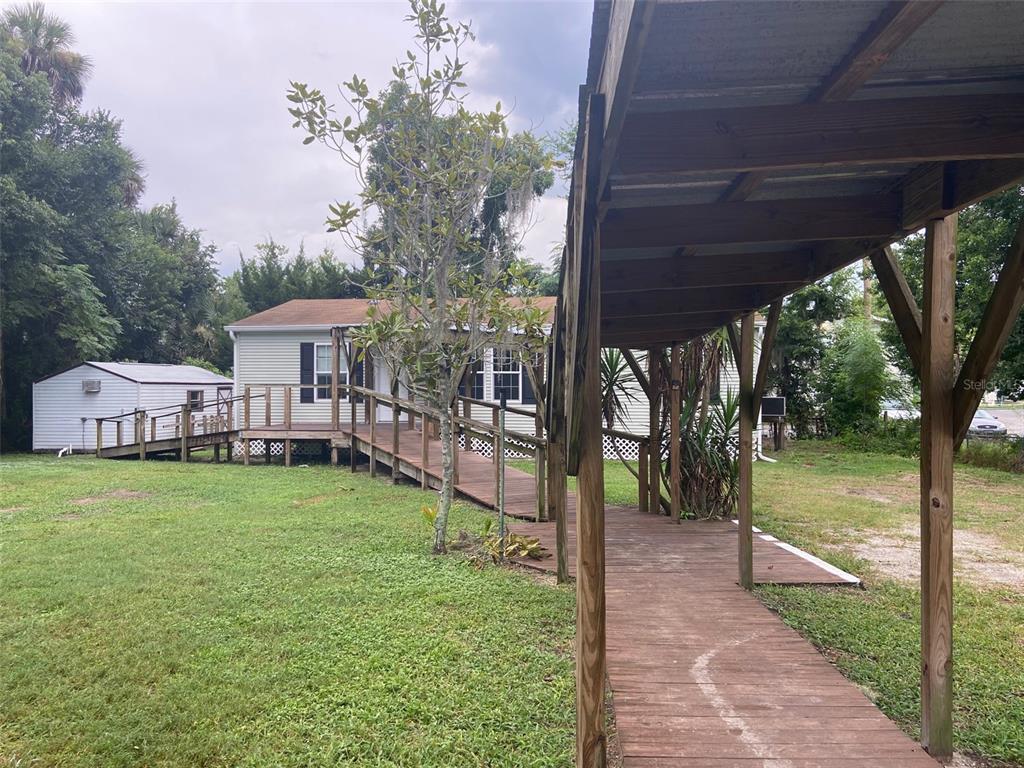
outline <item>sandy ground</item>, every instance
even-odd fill
[[[1008,586],[1024,592],[1024,555],[1004,547],[995,537],[971,531],[957,530],[954,534],[954,569],[956,576],[975,584],[993,586]],[[893,534],[872,533],[857,541],[851,541],[849,548],[858,556],[875,564],[882,573],[906,581],[917,581],[920,576],[920,537],[917,525],[907,526]]]

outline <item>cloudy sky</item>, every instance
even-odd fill
[[[92,58],[95,68],[86,89],[84,108],[104,108],[123,120],[125,140],[145,162],[147,182],[145,206],[176,199],[187,226],[201,229],[218,248],[221,272],[229,273],[237,266],[239,252],[252,255],[255,243],[270,235],[295,251],[304,240],[308,254],[332,244],[341,258],[352,259],[338,238],[323,231],[328,202],[350,197],[355,190],[351,172],[324,147],[301,145],[302,134],[291,126],[285,95],[290,80],[302,81],[332,94],[337,84],[357,73],[375,90],[386,85],[392,64],[411,45],[406,2],[268,3],[50,3],[48,8],[73,24],[79,50]],[[493,0],[489,2],[448,2],[451,17],[472,22],[478,38],[466,53],[472,104],[490,108],[497,100],[512,108],[511,127],[551,133],[575,117],[577,86],[584,80],[591,8],[590,2]],[[538,203],[525,242],[528,257],[546,262],[564,224],[564,191],[559,187]]]

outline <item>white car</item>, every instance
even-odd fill
[[[920,412],[911,406],[902,403],[896,400],[887,400],[882,402],[882,414],[885,419],[902,420],[920,418]]]
[[[978,409],[973,417],[968,431],[970,435],[977,436],[1005,436],[1007,433],[1007,427],[985,410]]]

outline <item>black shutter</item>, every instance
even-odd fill
[[[536,404],[535,396],[530,378],[527,369],[527,365],[523,364],[521,368],[521,404]]]
[[[314,368],[314,356],[315,352],[313,343],[300,343],[300,385],[311,385],[315,383]],[[300,388],[300,403],[314,403],[314,388]]]

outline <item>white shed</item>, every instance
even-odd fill
[[[74,452],[90,452],[96,449],[95,419],[144,410],[151,415],[165,414],[184,403],[191,402],[193,414],[205,411],[214,415],[232,395],[233,383],[231,379],[195,366],[114,362],[86,362],[33,383],[33,451],[52,451],[70,447]],[[104,424],[104,445],[114,445],[116,438],[116,424],[109,422]],[[165,427],[173,430],[173,423],[164,418]],[[125,428],[130,436],[132,425],[126,421]]]

